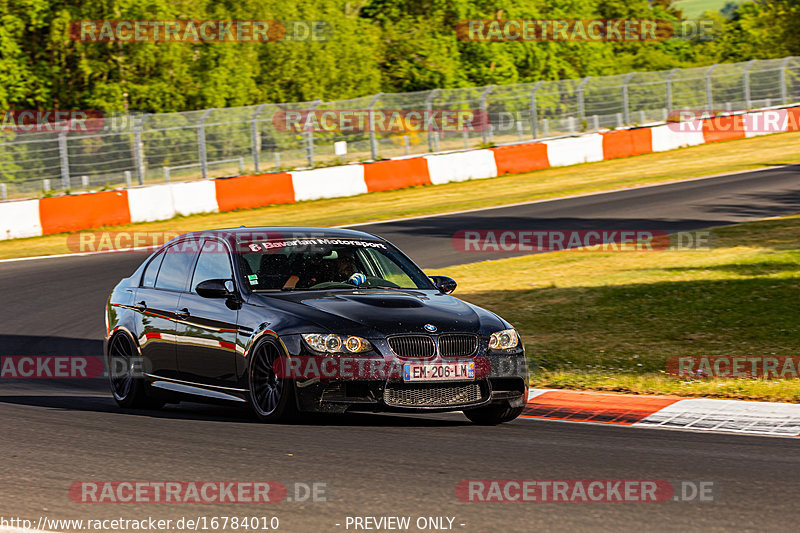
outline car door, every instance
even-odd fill
[[[154,257],[146,267],[136,294],[135,305],[139,318],[138,330],[140,335],[139,342],[142,352],[144,372],[153,376],[175,379],[178,378],[177,356],[175,342],[177,313],[180,295],[188,286],[188,280],[197,252],[197,244],[192,245],[190,241],[181,241],[166,248]]]
[[[215,238],[207,238],[204,242],[194,269],[188,291],[180,296],[179,311],[182,315],[177,324],[177,353],[178,367],[183,380],[210,386],[231,387],[236,384],[236,349],[238,306],[234,301],[224,298],[205,298],[197,294],[196,287],[200,282],[215,279],[233,280],[233,274],[228,247],[224,242]]]

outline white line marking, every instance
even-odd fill
[[[143,252],[149,250],[155,251],[155,248],[148,246],[146,247],[142,247],[126,249],[88,252],[76,252],[70,253],[35,256],[16,258],[0,259],[0,263],[26,261],[42,259],[50,259],[72,257],[81,257],[106,254],[138,252]]]
[[[336,229],[346,229],[369,225],[375,225],[453,215],[505,208],[544,203],[623,192],[697,181],[738,175],[747,173],[762,172],[785,168],[796,165],[788,164],[752,170],[746,170],[729,173],[675,180],[651,184],[564,196],[477,208],[390,219],[370,221],[330,227]],[[46,255],[17,258],[0,259],[0,263],[72,257],[81,257],[114,253],[124,253],[146,251],[155,248],[148,246],[120,250],[85,252]],[[773,217],[764,217],[765,220]]]
[[[337,228],[347,228],[413,220],[475,212],[512,207],[552,202],[571,199],[603,195],[670,185],[678,183],[684,183],[731,176],[748,173],[769,171],[798,165],[789,164],[768,167],[761,169],[737,171],[730,173],[718,174],[693,178],[673,180],[651,184],[600,191],[550,198],[476,208],[408,217],[363,222],[333,227]]]

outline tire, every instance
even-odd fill
[[[277,377],[273,368],[274,363],[283,353],[282,349],[274,342],[267,340],[257,344],[250,358],[248,373],[250,407],[261,422],[284,422],[294,418],[297,412],[294,384],[293,380]]]
[[[129,336],[123,333],[118,333],[112,337],[109,343],[107,363],[108,367],[109,382],[112,394],[119,407],[128,408],[157,409],[162,408],[165,403],[147,396],[145,384],[143,378],[134,376],[136,369],[142,366],[137,364],[138,352]]]
[[[514,420],[523,412],[524,407],[511,407],[506,404],[500,404],[464,411],[465,416],[471,421],[476,424],[490,426],[496,425]]]

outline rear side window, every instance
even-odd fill
[[[151,288],[155,286],[155,282],[165,254],[162,252],[153,258],[147,266],[143,275],[141,285],[143,287],[147,287]]]
[[[228,280],[233,278],[233,275],[227,249],[222,242],[212,240],[207,240],[204,245],[199,257],[195,268],[191,286],[192,292],[200,282],[212,279],[223,279]]]
[[[159,289],[181,291],[185,291],[198,250],[198,243],[195,241],[182,241],[171,246],[165,250],[162,264],[158,274],[155,287]]]

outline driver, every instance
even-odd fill
[[[320,276],[324,278],[320,281],[345,282],[355,273],[358,272],[358,269],[355,258],[350,255],[342,255],[331,264],[329,280],[324,279],[327,276]],[[297,273],[291,275],[283,285],[283,289],[291,289],[296,288],[301,279],[302,275]],[[320,282],[318,275],[310,278],[301,285],[311,286]],[[319,271],[320,266],[313,270]]]
[[[346,256],[337,260],[333,270],[332,281],[345,282],[355,273],[357,272],[357,267],[353,258]]]

